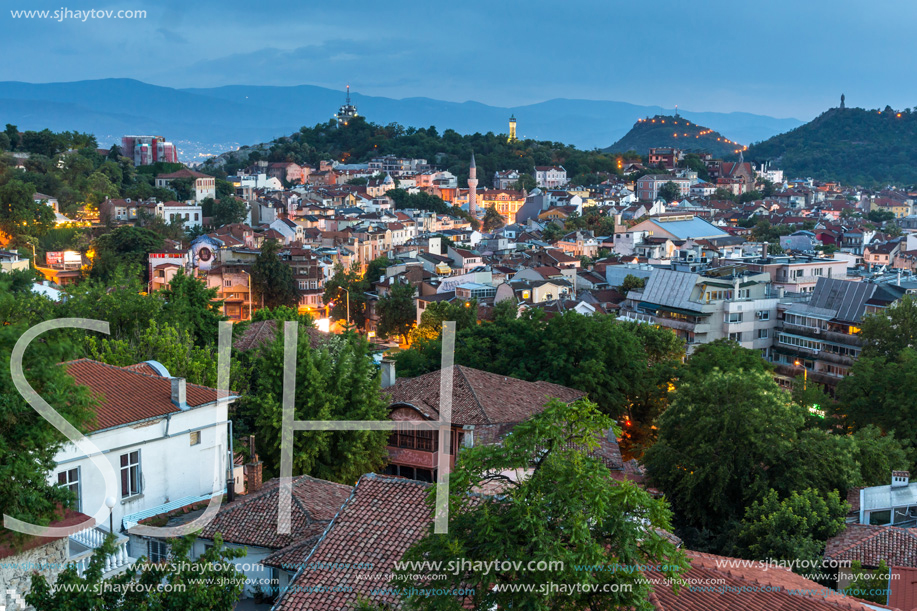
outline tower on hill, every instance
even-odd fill
[[[470,163],[468,184],[469,192],[468,198],[469,206],[469,213],[473,218],[476,217],[477,208],[476,199],[476,189],[478,182],[476,175],[476,166],[474,154],[472,151],[471,163]]]
[[[357,108],[351,103],[349,84],[347,85],[346,94],[346,99],[345,104],[340,107],[338,113],[333,117],[336,119],[338,126],[346,126],[350,120],[358,116]]]
[[[513,114],[509,120],[509,134],[508,141],[511,142],[515,141],[517,139],[516,132],[516,119]]]

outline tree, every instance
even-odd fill
[[[107,557],[115,552],[114,539],[111,535],[92,555],[89,566],[81,577],[74,565],[68,566],[58,577],[53,589],[39,573],[33,574],[30,591],[24,599],[38,611],[68,611],[75,608],[84,611],[183,611],[187,609],[206,609],[214,611],[231,611],[240,599],[246,579],[232,561],[245,555],[245,550],[225,548],[219,533],[212,544],[199,558],[193,561],[189,558],[195,536],[174,539],[171,543],[171,557],[168,563],[151,563],[142,558],[123,572],[107,580],[102,579]]]
[[[149,253],[163,249],[164,240],[161,236],[145,228],[129,226],[121,226],[96,238],[93,243],[93,249],[96,255],[92,259],[91,277],[100,280],[108,280],[116,277],[118,268],[129,269],[139,277],[143,278],[144,283],[148,282],[147,260]]]
[[[366,274],[360,274],[358,263],[354,262],[350,269],[345,269],[337,264],[334,275],[325,284],[323,299],[326,304],[333,304],[330,311],[332,319],[346,320],[348,324],[353,324],[360,329],[365,328],[366,318],[366,299],[365,294],[369,287],[369,281],[377,279],[380,266],[370,263]]]
[[[244,222],[248,213],[248,206],[246,201],[230,196],[221,198],[214,202],[212,213],[212,226],[218,228],[226,225]]]
[[[51,207],[43,203],[34,201],[33,196],[35,190],[34,185],[13,179],[0,186],[0,231],[12,237],[23,235],[30,235],[41,236],[53,226],[55,217]]]
[[[194,199],[195,193],[194,179],[190,178],[176,178],[170,180],[168,184],[170,189],[175,193],[176,200],[183,201]]]
[[[186,378],[190,383],[213,387],[217,386],[217,355],[214,346],[216,342],[215,336],[210,338],[210,343],[202,347],[196,345],[191,333],[187,328],[180,329],[168,323],[160,323],[153,319],[147,328],[143,330],[137,339],[107,339],[103,337],[88,336],[87,341],[87,350],[90,357],[108,364],[122,367],[150,360],[155,360],[161,363],[172,376]]]
[[[680,200],[682,196],[681,191],[677,184],[671,181],[669,181],[662,185],[657,192],[657,198],[660,198],[667,202],[671,202]]]
[[[860,336],[865,344],[862,355],[866,357],[877,356],[888,358],[896,358],[904,348],[917,349],[917,298],[912,295],[904,295],[881,313],[868,314],[862,319]]]
[[[496,210],[495,204],[490,204],[486,209],[482,221],[482,228],[484,232],[491,233],[497,229],[498,229],[506,224],[504,217]]]
[[[523,173],[514,185],[513,187],[515,190],[528,192],[534,190],[537,186],[537,184],[534,176],[527,174]]]
[[[542,232],[542,237],[545,242],[553,243],[560,239],[564,234],[565,228],[553,222],[548,222],[545,226]]]
[[[122,267],[115,269],[111,277],[106,280],[91,279],[69,288],[69,298],[58,307],[58,316],[90,318],[103,320],[109,323],[110,334],[104,337],[108,339],[135,341],[152,322],[158,318],[164,305],[160,294],[145,295],[145,288],[137,276],[129,274],[127,270]],[[83,344],[90,335],[80,332],[79,341]]]
[[[542,413],[516,426],[501,444],[476,446],[461,453],[449,480],[449,533],[425,536],[404,554],[404,561],[444,562],[460,558],[471,561],[454,571],[418,579],[407,570],[395,571],[407,584],[432,590],[467,589],[469,595],[409,595],[406,607],[419,610],[445,610],[511,608],[539,610],[579,610],[651,609],[649,585],[641,572],[630,567],[657,563],[666,578],[675,579],[688,567],[684,556],[662,533],[670,528],[670,513],[665,504],[629,482],[617,482],[610,477],[606,466],[591,453],[613,423],[586,399],[568,405],[556,400],[550,400]],[[525,592],[507,587],[526,583],[541,584],[548,582],[594,584],[600,592],[605,584],[630,584],[631,588],[598,596],[585,592]],[[562,569],[526,569],[532,560],[560,561]],[[491,572],[479,567],[496,559],[518,567]],[[483,496],[479,491],[491,489],[499,484],[501,493]],[[436,497],[435,487],[427,500],[432,506]],[[604,565],[605,570],[577,570]],[[520,473],[519,478],[506,477],[505,473]]]
[[[360,336],[349,332],[321,350],[312,349],[304,328],[300,327],[296,363],[295,420],[388,420],[388,404],[381,393],[380,376],[369,355],[369,344]],[[352,484],[364,473],[375,471],[383,467],[387,457],[388,431],[307,431],[295,433],[293,443],[293,474],[304,474],[323,479]],[[277,339],[259,355],[254,369],[257,373],[250,393],[240,401],[239,412],[242,418],[253,420],[264,450],[265,471],[277,475],[281,453],[282,398],[284,369],[282,332]]]
[[[9,291],[0,290],[0,309],[5,315],[0,331],[0,359],[7,365],[0,368],[0,477],[0,513],[31,523],[46,525],[60,515],[60,510],[74,501],[70,493],[49,482],[48,475],[56,469],[55,456],[67,440],[29,405],[14,386],[10,365],[13,346],[32,323],[26,324],[28,312],[21,310],[30,302]],[[80,430],[84,430],[94,417],[93,408],[95,401],[84,388],[80,388],[59,364],[74,357],[74,345],[64,336],[49,334],[55,341],[48,341],[48,337],[32,342],[24,355],[23,369],[31,386],[70,423]],[[20,544],[24,536],[12,532],[13,543]],[[6,282],[0,273],[0,289],[5,289]]]
[[[291,267],[279,259],[280,243],[276,240],[264,240],[259,254],[252,267],[251,278],[254,291],[260,298],[262,307],[274,308],[281,306],[296,307],[298,303],[298,294],[294,276]]]
[[[807,489],[800,493],[792,492],[790,496],[781,500],[777,492],[771,488],[760,501],[753,502],[746,510],[738,533],[739,544],[745,558],[790,561],[800,560],[817,561],[823,554],[826,541],[844,529],[846,516],[849,506],[840,497],[836,490],[824,497],[815,490]]]
[[[411,344],[425,340],[433,340],[439,338],[445,321],[455,321],[457,331],[468,328],[476,323],[478,310],[476,299],[470,301],[442,301],[429,304],[421,315],[420,325],[411,331],[409,340]]]
[[[379,299],[376,305],[376,310],[379,316],[378,333],[384,338],[394,335],[399,337],[405,343],[407,334],[415,324],[416,316],[416,310],[414,301],[415,287],[408,283],[393,283],[390,292]]]
[[[164,302],[161,317],[182,331],[187,331],[195,344],[199,346],[213,345],[218,335],[218,323],[226,318],[222,312],[223,303],[215,300],[218,294],[217,288],[209,288],[201,281],[185,273],[180,269],[167,286],[160,292]]]
[[[630,291],[643,289],[645,286],[646,278],[635,276],[631,274],[627,274],[622,282],[619,290],[626,295]]]
[[[760,370],[722,370],[715,368],[704,377],[690,376],[678,386],[672,403],[659,419],[659,440],[645,454],[644,461],[653,482],[665,492],[678,516],[681,530],[694,545],[705,537],[714,537],[707,544],[719,551],[729,553],[733,544],[733,534],[747,507],[773,489],[782,497],[810,486],[825,497],[833,490],[846,490],[862,481],[857,465],[852,456],[854,443],[852,438],[805,427],[804,410],[791,402],[789,395],[779,388],[768,373]],[[807,461],[811,456],[820,456],[819,462]]]
[[[864,569],[860,561],[856,560],[851,563],[851,581],[849,586],[843,590],[844,595],[855,597],[884,605],[888,604],[888,596],[890,581],[890,569],[883,558],[877,568],[872,570]]]

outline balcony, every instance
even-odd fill
[[[110,532],[107,528],[99,526],[85,529],[69,537],[69,556],[68,563],[75,566],[80,577],[84,574],[96,549],[100,547]],[[110,578],[122,572],[135,563],[136,559],[129,556],[128,549],[129,537],[117,534],[115,552],[106,559],[103,571],[103,578]]]

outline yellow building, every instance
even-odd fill
[[[509,120],[509,136],[508,141],[512,142],[517,139],[516,132],[516,120],[513,114]]]

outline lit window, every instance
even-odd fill
[[[194,431],[190,433],[190,445],[193,446],[201,444],[201,431]]]

